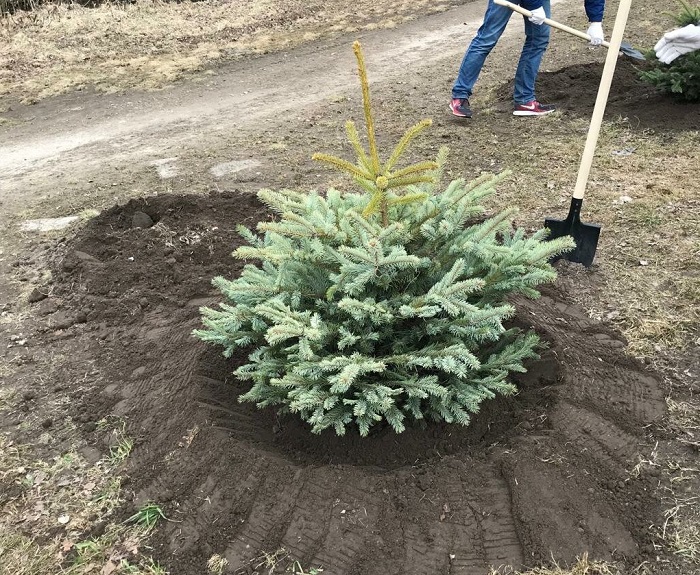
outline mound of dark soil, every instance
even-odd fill
[[[700,129],[700,103],[690,103],[681,101],[661,92],[651,85],[641,80],[638,75],[648,64],[625,57],[621,57],[617,64],[606,107],[605,119],[626,118],[631,126],[640,130],[647,129],[666,132]],[[602,75],[603,63],[596,62],[566,67],[553,72],[543,72],[538,75],[537,86],[538,97],[544,102],[556,104],[565,114],[590,117],[594,107]],[[512,81],[498,88],[497,93],[499,100],[512,101],[513,88]]]
[[[219,300],[209,281],[218,273],[233,277],[241,264],[229,256],[240,240],[234,230],[239,222],[250,226],[268,216],[254,198],[236,193],[203,197],[152,197],[113,208],[91,222],[68,246],[55,271],[57,292],[73,312],[84,314],[85,323],[68,327],[86,340],[85,349],[69,361],[97,360],[101,376],[82,393],[75,413],[90,434],[96,420],[108,414],[123,416],[137,442],[128,470],[137,502],[158,501],[172,521],[163,523],[152,540],[155,555],[174,575],[206,573],[206,562],[215,552],[229,559],[228,573],[252,573],[264,554],[278,552],[280,573],[294,559],[333,575],[486,574],[490,565],[530,565],[554,558],[566,562],[587,551],[595,558],[614,558],[636,564],[649,550],[648,527],[656,511],[646,480],[630,474],[646,441],[643,429],[664,414],[664,400],[657,381],[623,353],[624,342],[593,321],[553,286],[539,301],[519,301],[519,323],[537,329],[551,346],[517,381],[520,394],[488,403],[469,429],[445,425],[411,428],[399,436],[385,429],[361,441],[357,436],[311,435],[301,422],[236,402],[244,387],[229,375],[243,357],[229,361],[189,335],[199,324],[199,307]],[[155,226],[132,228],[135,212],[147,212]]]

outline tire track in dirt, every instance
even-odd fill
[[[178,502],[178,515],[185,519],[168,528],[170,550],[175,556],[195,552],[202,535],[223,517],[230,519],[226,529],[233,534],[224,554],[233,570],[243,569],[260,557],[261,550],[271,553],[282,547],[312,565],[328,566],[339,575],[350,573],[359,562],[382,513],[389,507],[389,515],[399,518],[404,504],[391,496],[391,491],[378,486],[394,483],[395,474],[349,466],[301,466],[283,457],[270,430],[271,417],[259,418],[251,406],[238,404],[224,381],[200,373],[209,355],[201,343],[182,354],[184,344],[196,322],[171,321],[169,326],[146,330],[137,327],[145,339],[159,343],[155,355],[162,359],[152,367],[155,374],[132,384],[113,410],[119,416],[142,412],[141,428],[149,428],[166,413],[182,411],[182,405],[197,403],[198,425],[214,435],[208,440],[221,442],[234,452],[249,448],[252,467],[244,479],[225,468],[230,464],[225,451],[193,450],[183,458],[175,443],[187,431],[177,418],[166,419],[154,440],[169,449],[136,451],[132,464],[137,470],[172,463],[206,473],[173,493],[172,476],[166,471],[139,491],[137,501],[162,500],[165,492]],[[509,488],[492,467],[487,475],[472,472],[473,460],[448,459],[438,483],[439,495],[425,510],[432,520],[422,528],[407,524],[400,535],[400,546],[405,550],[404,573],[450,572],[467,573],[493,565],[522,563],[520,544],[511,513]],[[422,494],[416,485],[402,486],[412,491],[415,500]],[[394,473],[403,474],[401,466]]]
[[[512,516],[509,487],[500,475],[498,467],[492,464],[465,459],[444,460],[445,472],[439,486],[438,512],[426,531],[409,525],[405,539],[406,557],[404,566],[405,572],[428,573],[442,572],[454,574],[481,573],[493,565],[520,565],[523,559],[520,541]]]
[[[366,475],[341,468],[335,473],[336,485],[325,504],[327,514],[325,524],[325,535],[322,543],[311,558],[311,565],[334,565],[340,575],[344,575],[351,572],[362,556],[369,536],[374,531],[378,514],[381,508],[379,497],[370,492],[371,484]]]
[[[287,523],[287,528],[280,542],[281,546],[290,551],[291,555],[300,559],[307,561],[316,556],[323,546],[326,535],[329,529],[332,509],[328,507],[328,493],[333,491],[333,478],[321,476],[312,481],[308,481],[308,474],[304,473],[301,480],[305,483],[297,499],[292,513]]]
[[[240,530],[235,536],[234,541],[229,543],[225,555],[231,566],[235,570],[245,567],[249,562],[260,555],[260,551],[268,549],[272,552],[278,548],[278,538],[276,534],[285,524],[294,507],[299,494],[305,483],[304,481],[294,481],[290,479],[302,476],[287,465],[282,464],[274,473],[266,474],[254,492],[254,498],[250,499],[251,503],[250,510]]]
[[[638,450],[638,438],[628,434],[612,422],[589,410],[579,409],[563,401],[556,410],[551,413],[550,418],[555,429],[560,430],[566,438],[580,453],[582,458],[595,460],[598,464],[605,463],[612,469],[618,469],[627,462],[632,461]]]

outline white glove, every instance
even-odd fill
[[[700,48],[700,25],[689,24],[685,27],[674,30],[665,34],[657,43],[654,47],[655,52],[658,59],[665,64],[669,64],[679,56],[691,52]]]
[[[590,44],[596,46],[601,45],[604,40],[604,34],[601,22],[591,22],[587,31],[588,36],[590,36]]]
[[[536,25],[543,25],[546,15],[543,7],[539,7],[532,11],[530,16],[528,18],[529,21]]]

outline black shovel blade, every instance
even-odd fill
[[[577,245],[573,250],[560,256],[556,259],[563,258],[576,263],[580,263],[587,267],[591,266],[596,252],[601,226],[596,224],[585,224],[580,221],[580,213],[583,200],[572,198],[569,214],[565,220],[545,219],[545,227],[550,230],[548,240],[571,235]]]

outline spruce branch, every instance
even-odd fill
[[[369,156],[371,163],[372,171],[375,176],[380,173],[380,163],[378,155],[374,126],[374,122],[372,117],[369,85],[364,57],[359,40],[353,43],[353,50],[357,60],[362,93],[363,106],[369,146]]]
[[[364,216],[360,214],[353,210],[349,210],[346,214],[347,217],[353,221],[356,225],[360,227],[366,232],[371,235],[376,236],[381,236],[383,228],[374,224],[370,221]]]
[[[346,131],[348,138],[356,153],[357,154],[360,165],[364,167],[369,174],[373,173],[372,162],[365,152],[360,140],[355,123],[349,120],[346,124]]]
[[[433,172],[438,168],[438,163],[434,161],[425,161],[407,167],[392,173],[391,174],[391,179],[395,179],[402,178],[411,174],[422,172],[432,172],[427,175],[430,177],[426,181],[430,182],[434,181],[434,176]]]
[[[385,200],[385,194],[383,191],[375,190],[374,194],[371,197],[369,202],[363,211],[362,216],[366,218],[377,212],[381,210],[381,207]],[[382,224],[385,225],[384,219]]]
[[[476,233],[470,238],[471,242],[478,242],[483,240],[492,234],[494,234],[505,227],[510,227],[510,222],[513,216],[518,212],[517,208],[507,208],[498,214],[477,227]]]
[[[403,196],[392,196],[387,202],[389,206],[400,205],[406,205],[411,203],[415,203],[424,201],[427,197],[427,193],[413,193]]]
[[[372,171],[363,169],[347,161],[332,155],[321,153],[316,153],[312,155],[312,159],[326,163],[349,173],[355,177],[370,181],[374,179]]]
[[[387,189],[391,189],[395,188],[404,187],[415,184],[420,183],[429,183],[433,182],[433,176],[429,175],[413,175],[415,176],[397,177],[392,177],[388,179]]]
[[[332,155],[321,153],[313,154],[312,159],[324,162],[351,175],[360,186],[372,195],[363,211],[363,215],[368,218],[379,213],[383,227],[389,226],[389,201],[385,191],[389,189],[402,188],[420,183],[435,183],[435,173],[440,165],[434,161],[425,161],[404,168],[393,173],[391,171],[406,149],[419,133],[432,124],[432,120],[426,119],[410,127],[402,136],[386,164],[382,165],[379,158],[373,117],[371,108],[369,86],[365,62],[360,43],[356,41],[352,46],[357,60],[362,94],[369,153],[364,150],[354,123],[346,122],[346,133],[357,155],[357,165]],[[415,195],[413,201],[419,201]]]
[[[438,184],[442,181],[444,167],[446,163],[449,152],[448,146],[441,146],[438,151],[435,161],[437,165],[436,169],[433,172],[434,184]]]
[[[400,140],[383,168],[383,172],[389,172],[404,153],[408,146],[416,137],[423,130],[432,125],[432,119],[425,119],[410,127],[407,131],[406,131]],[[437,163],[433,163],[435,164],[433,168],[437,167]]]
[[[305,200],[305,195],[295,191],[286,189],[275,191],[267,189],[263,189],[258,192],[258,197],[273,210],[279,213],[290,210],[299,212],[304,210]]]

